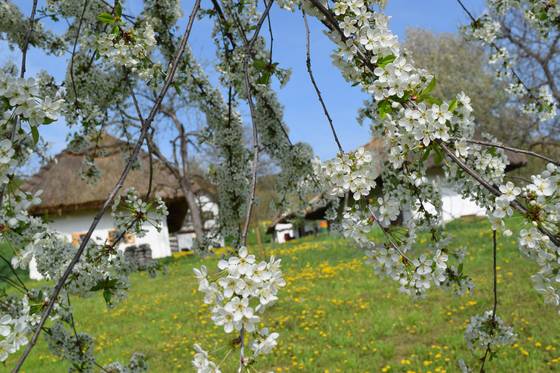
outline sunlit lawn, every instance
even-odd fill
[[[457,298],[439,290],[432,290],[426,300],[415,301],[398,292],[396,284],[387,280],[380,280],[363,262],[363,254],[341,239],[325,236],[311,237],[283,245],[267,245],[253,250],[267,255],[273,253],[282,258],[288,286],[281,291],[279,303],[265,316],[264,324],[281,333],[281,341],[274,353],[253,367],[258,371],[349,372],[445,372],[458,372],[456,361],[461,358],[475,365],[478,372],[477,358],[467,350],[463,338],[464,329],[469,317],[491,308],[491,234],[486,220],[459,220],[449,226],[456,245],[469,247],[469,255],[465,265],[466,271],[473,275],[477,287],[473,295]],[[215,266],[216,258],[180,257],[169,263],[167,274],[151,279],[144,273],[133,276],[129,299],[114,310],[107,310],[101,296],[81,301],[77,299],[73,302],[77,311],[78,329],[97,336],[96,351],[102,365],[114,360],[127,361],[131,353],[138,351],[145,353],[153,372],[191,371],[192,345],[198,342],[210,351],[217,362],[228,353],[233,335],[225,335],[222,330],[212,325],[208,307],[204,305],[191,269],[203,262],[211,269]],[[498,312],[506,321],[513,324],[519,336],[517,344],[500,349],[498,358],[488,363],[487,372],[539,372],[560,370],[560,316],[533,291],[529,278],[536,268],[520,255],[512,239],[500,238],[498,251],[500,304]],[[25,372],[65,372],[68,366],[49,354],[43,339],[24,368]],[[233,372],[237,360],[232,353],[220,366],[224,372]]]

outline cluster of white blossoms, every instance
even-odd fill
[[[197,373],[221,373],[221,371],[216,363],[210,360],[208,352],[203,349],[200,345],[194,344],[195,353],[194,357],[192,361],[193,367],[196,369]]]
[[[0,362],[6,361],[9,355],[15,353],[23,346],[28,345],[28,335],[33,327],[38,321],[38,315],[30,314],[30,307],[28,298],[25,295],[18,304],[11,304],[7,311],[0,306]]]
[[[315,171],[329,195],[340,198],[349,192],[352,198],[344,212],[340,225],[343,234],[354,239],[367,253],[375,269],[400,283],[402,292],[420,296],[431,286],[451,287],[461,292],[473,287],[471,281],[462,274],[462,265],[448,265],[447,243],[440,234],[433,234],[434,241],[418,253],[412,249],[417,229],[440,230],[437,226],[439,221],[441,200],[438,189],[428,181],[426,158],[436,158],[439,142],[449,142],[453,137],[470,138],[475,131],[470,99],[462,93],[447,103],[429,96],[437,81],[425,71],[415,68],[413,62],[400,47],[397,37],[388,29],[388,17],[372,10],[368,2],[345,0],[334,2],[333,11],[341,31],[333,30],[328,33],[339,47],[333,58],[348,80],[359,83],[363,90],[372,94],[374,101],[364,112],[372,119],[374,134],[381,139],[388,151],[388,160],[383,167],[376,163],[369,162],[370,155],[356,165],[354,159],[362,160],[363,151],[338,155],[334,160],[315,166]],[[384,229],[386,241],[381,244],[371,242],[368,234],[375,223]],[[383,177],[383,194],[366,199],[375,187],[374,177]],[[391,224],[398,220],[400,215],[406,233],[397,237],[391,233]],[[485,158],[477,159],[479,168],[494,170],[495,162],[488,153]],[[471,155],[464,141],[460,141],[455,149],[463,158]],[[306,12],[319,16],[317,10],[307,5]]]
[[[375,188],[376,168],[377,163],[370,152],[361,147],[357,151],[348,153],[339,153],[335,159],[322,163],[319,160],[315,159],[313,164],[315,169],[315,173],[327,187],[329,195],[341,197],[350,192],[355,200],[368,196],[371,189]]]
[[[493,316],[493,310],[488,310],[482,315],[473,316],[467,326],[465,333],[465,339],[469,348],[474,351],[479,349],[484,350],[488,348],[493,349],[496,347],[512,344],[515,340],[516,336],[511,327],[505,324],[503,320],[497,316]]]
[[[150,57],[156,45],[155,33],[150,23],[144,23],[142,27],[137,28],[133,27],[127,30],[117,29],[117,32],[103,33],[96,35],[95,46],[101,55],[112,64],[125,67],[132,73],[137,73],[141,79],[152,80],[161,74],[161,66],[151,62]]]
[[[526,20],[534,26],[539,31],[543,34],[547,34],[550,30],[551,27],[555,25],[560,17],[560,5],[557,1],[545,0],[488,0],[487,2],[488,8],[494,12],[498,16],[503,16],[511,9],[520,9]]]
[[[541,121],[547,121],[552,119],[556,117],[557,113],[557,104],[551,93],[549,85],[543,85],[534,93],[535,99],[530,101],[524,105],[523,105],[522,109],[525,113],[530,114],[534,114],[538,115]]]
[[[480,40],[486,43],[486,44],[490,44],[494,42],[498,36],[501,30],[501,26],[499,22],[493,19],[493,17],[488,14],[485,14],[478,18],[476,23],[471,24],[470,28],[465,29],[466,34],[474,39]]]
[[[258,330],[257,325],[261,320],[260,316],[268,307],[275,303],[279,289],[285,285],[280,268],[280,260],[272,256],[269,261],[257,262],[254,255],[249,254],[246,247],[241,247],[237,256],[232,256],[218,263],[219,276],[215,281],[210,280],[205,266],[194,270],[196,276],[199,282],[199,290],[205,294],[204,302],[212,306],[212,319],[217,326],[222,326],[227,334],[236,331],[240,332],[241,344],[245,343],[246,333],[252,333],[253,339],[250,345],[254,353],[251,357],[242,355],[241,365],[245,366],[251,363],[258,355],[269,353],[277,343],[278,333],[269,333],[268,329]],[[209,361],[206,353],[198,346],[193,364],[199,372],[216,371],[204,369],[218,369],[215,365]]]
[[[465,34],[472,39],[480,41],[494,50],[494,54],[490,57],[490,63],[497,66],[496,74],[498,78],[510,81],[507,92],[521,98],[526,102],[521,106],[524,112],[538,118],[543,122],[554,118],[557,114],[557,103],[550,93],[550,89],[546,84],[533,89],[526,87],[513,70],[514,64],[507,48],[500,46],[499,40],[501,28],[500,23],[496,19],[505,15],[509,10],[514,9],[520,10],[524,15],[526,21],[546,36],[550,29],[556,27],[554,20],[560,20],[560,4],[546,0],[488,0],[489,12],[481,16],[464,29]]]
[[[0,128],[4,128],[14,121],[13,120],[17,115],[22,120],[27,122],[31,126],[37,126],[50,123],[56,120],[63,104],[63,100],[54,97],[42,97],[40,92],[38,83],[35,79],[31,78],[26,79],[13,76],[1,70],[0,71],[0,93],[2,114],[0,117]]]
[[[139,237],[144,236],[147,231],[144,223],[149,223],[159,232],[162,228],[163,219],[168,215],[167,207],[161,198],[157,197],[153,200],[145,201],[134,188],[130,188],[125,191],[124,195],[120,195],[116,198],[112,207],[112,216],[116,226],[117,234],[122,234],[125,232],[133,232]]]
[[[548,164],[546,170],[540,174],[531,176],[531,182],[522,188],[516,187],[509,183],[499,187],[503,195],[496,199],[496,207],[494,215],[498,212],[498,218],[512,214],[512,210],[508,206],[508,202],[512,202],[518,199],[524,202],[527,208],[526,216],[528,221],[525,228],[520,231],[519,246],[522,253],[535,261],[539,266],[539,272],[532,277],[536,290],[544,296],[545,303],[560,307],[560,247],[549,238],[550,232],[556,232],[558,223],[560,219],[560,168],[553,164]]]

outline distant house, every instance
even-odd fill
[[[125,166],[125,150],[131,145],[105,134],[97,146],[78,152],[67,149],[57,155],[26,183],[26,189],[35,191],[42,190],[41,203],[31,209],[30,214],[45,217],[51,229],[58,232],[74,245],[78,246],[93,220],[95,214],[105,201]],[[120,251],[127,248],[134,249],[141,246],[144,250],[149,247],[152,258],[160,258],[170,256],[173,251],[191,249],[194,236],[188,206],[174,177],[161,161],[152,159],[152,195],[162,197],[170,213],[159,232],[149,223],[145,223],[144,228],[148,233],[143,237],[127,235],[119,246]],[[199,201],[203,216],[205,229],[210,230],[217,224],[218,208],[214,197],[216,189],[200,176],[194,176],[193,189]],[[124,184],[122,191],[133,186],[140,195],[146,195],[150,181],[150,163],[148,154],[141,150],[136,165],[129,174]],[[111,241],[115,232],[115,226],[109,210],[100,221],[93,235],[93,239],[99,242]],[[88,182],[80,175],[86,155],[94,157],[95,163],[101,174],[97,182]],[[30,277],[37,280],[41,277],[32,261],[30,265]]]
[[[287,237],[296,238],[308,234],[314,230],[304,227],[311,227],[319,221],[324,225],[325,214],[329,207],[321,196],[317,195],[311,199],[304,211],[297,213],[293,211],[286,212],[277,217],[267,229],[267,233],[272,235],[274,241],[281,243],[285,242]],[[442,219],[444,223],[463,216],[485,216],[485,209],[477,205],[474,201],[464,198],[451,186],[446,184],[443,173],[443,169],[431,159],[427,159],[428,166],[427,175],[438,182],[442,198]],[[380,161],[376,163],[377,184],[382,184],[381,176],[383,163],[388,157],[382,140],[374,139],[364,146],[369,151]],[[528,162],[523,154],[505,151],[509,163],[506,167],[506,172],[525,166]],[[293,223],[297,220],[298,224]]]
[[[294,211],[288,211],[278,216],[267,228],[266,234],[272,235],[272,242],[284,243],[290,240],[319,232],[322,229],[328,229],[328,223],[325,219],[325,213],[327,208],[321,196],[316,196],[310,199],[306,208],[298,214]]]

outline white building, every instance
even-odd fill
[[[78,152],[67,149],[56,156],[26,183],[26,188],[32,190],[42,190],[41,204],[32,208],[31,213],[45,217],[51,228],[77,247],[91,224],[95,215],[116,183],[125,165],[126,149],[131,145],[105,134],[97,146]],[[142,238],[127,234],[118,246],[118,250],[134,250],[141,245],[148,245],[153,259],[171,256],[172,251],[187,250],[192,248],[194,233],[190,224],[190,215],[187,202],[183,196],[173,175],[160,161],[152,159],[152,195],[162,197],[170,213],[159,232],[150,223],[145,223],[144,228],[147,232]],[[217,225],[218,206],[214,201],[214,188],[200,176],[194,176],[193,189],[200,204],[205,229],[210,231]],[[121,191],[133,186],[142,196],[147,193],[150,182],[150,165],[148,153],[140,152],[138,159],[138,164],[129,174]],[[102,218],[91,238],[98,242],[106,242],[114,238],[115,226],[109,210]],[[96,183],[86,182],[81,175],[86,155],[92,157],[101,175]],[[30,265],[30,279],[41,279],[33,260]]]

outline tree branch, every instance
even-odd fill
[[[538,158],[554,164],[556,165],[560,165],[560,162],[554,160],[550,158],[535,152],[528,150],[521,149],[490,142],[486,141],[470,139],[464,139],[454,138],[452,139],[458,141],[462,140],[471,143],[490,147],[494,147],[510,151],[517,153],[524,154]]]
[[[329,123],[332,134],[340,152],[344,153],[343,149],[338,137],[331,117],[322,96],[321,92],[318,87],[313,74],[312,69],[311,63],[310,40],[310,31],[306,15],[303,9],[302,12],[306,33],[306,63],[308,74],[309,76],[325,115]]]

